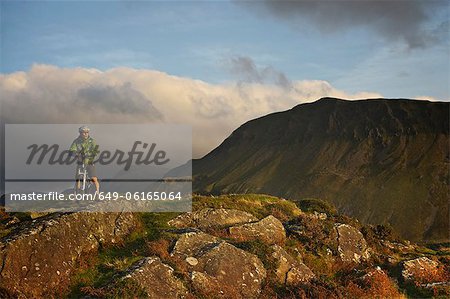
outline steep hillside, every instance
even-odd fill
[[[193,161],[194,191],[213,194],[228,193],[262,193],[289,198],[321,198],[333,203],[340,212],[353,216],[365,223],[379,223],[390,224],[406,238],[416,241],[449,241],[449,235],[449,103],[420,101],[401,99],[390,100],[386,99],[351,101],[329,98],[324,98],[312,103],[299,105],[288,111],[272,114],[247,122],[235,131],[217,148],[201,159]]]

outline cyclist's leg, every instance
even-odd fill
[[[81,182],[79,172],[80,167],[78,164],[76,168],[75,181],[75,192],[78,192],[80,190],[81,186]]]
[[[96,175],[96,170],[94,165],[88,165],[87,168],[88,174],[90,179],[91,179],[95,186],[97,194],[99,191],[99,183],[98,179]]]
[[[97,177],[93,177],[91,178],[94,184],[95,184],[96,191],[98,194],[99,190],[99,183]]]

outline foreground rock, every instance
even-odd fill
[[[427,282],[439,282],[440,278],[440,274],[439,263],[432,260],[426,257],[422,257],[404,262],[403,265],[402,276],[405,281],[416,282],[420,283]]]
[[[266,271],[262,263],[257,256],[240,249],[224,241],[220,241],[216,238],[203,233],[189,233],[180,237],[175,246],[172,255],[176,255],[184,257],[191,273],[192,283],[196,291],[207,297],[224,296],[227,298],[253,298],[257,297],[261,290],[261,285],[266,276]],[[193,246],[191,248],[187,247],[189,243]]]
[[[176,255],[182,258],[193,257],[201,255],[202,251],[203,251],[213,246],[217,245],[222,241],[218,238],[202,232],[189,232],[191,233],[186,233],[181,236],[177,241],[172,251],[172,256]]]
[[[218,209],[206,208],[201,210],[190,213],[184,213],[173,219],[168,222],[169,225],[175,227],[179,228],[190,227],[205,228],[214,227],[221,227],[250,222],[257,221],[258,219],[249,213],[243,211],[231,209]]]
[[[269,245],[274,244],[283,244],[286,238],[286,233],[282,223],[278,219],[271,215],[265,218],[258,222],[245,224],[237,226],[229,227],[229,233],[230,237],[235,239],[244,241],[255,240],[259,240]]]
[[[112,285],[108,288],[113,290],[120,287],[120,282],[125,280],[130,280],[137,284],[146,293],[145,297],[140,294],[139,298],[158,298],[173,299],[184,298],[188,292],[181,280],[174,276],[174,269],[164,263],[157,257],[147,257],[137,262],[127,270],[125,272],[121,277],[116,278]]]
[[[76,268],[77,263],[82,259],[86,259],[86,255],[96,252],[100,245],[106,245],[119,242],[137,226],[137,219],[130,213],[63,213],[49,215],[30,221],[22,222],[12,227],[12,232],[0,240],[0,288],[7,290],[12,295],[22,297],[46,297],[63,293],[67,288],[70,282],[70,276]]]
[[[345,224],[337,224],[336,228],[338,239],[338,252],[340,257],[343,262],[352,262],[359,263],[363,260],[369,258],[370,256],[367,244],[361,232],[355,228],[349,225]]]
[[[296,285],[302,283],[307,283],[316,276],[305,264],[296,260],[290,255],[281,247],[277,245],[274,245],[270,248],[273,250],[272,257],[275,262],[276,268],[275,272],[279,282],[283,284]]]

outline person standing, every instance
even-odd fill
[[[80,169],[84,166],[87,172],[89,177],[95,185],[96,191],[98,194],[100,188],[98,179],[96,173],[94,162],[95,157],[99,153],[98,146],[95,141],[90,135],[90,130],[88,126],[83,126],[79,128],[79,136],[73,141],[69,151],[76,155],[78,159],[76,177],[77,190],[80,189],[81,182],[78,174]]]

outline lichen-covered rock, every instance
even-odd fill
[[[226,242],[222,242],[197,257],[198,263],[192,270],[202,274],[196,278],[193,278],[193,284],[197,291],[206,294],[210,293],[214,294],[218,290],[210,289],[216,285],[220,285],[224,296],[228,298],[235,296],[236,294],[241,298],[256,298],[261,290],[261,285],[266,276],[266,271],[262,263],[257,256],[240,249]]]
[[[168,222],[169,225],[175,227],[179,228],[190,227],[205,228],[214,227],[222,227],[255,221],[259,220],[256,217],[249,213],[243,211],[231,209],[218,209],[206,208],[201,210],[190,213],[184,213],[173,219]]]
[[[439,282],[432,279],[439,276],[440,269],[439,268],[439,263],[430,259],[426,257],[421,257],[412,260],[406,261],[403,264],[402,276],[405,281],[413,281],[411,282],[417,281],[421,283],[425,280],[428,282]]]
[[[308,282],[316,276],[306,265],[301,262],[296,260],[290,255],[281,247],[277,245],[274,245],[270,248],[273,250],[272,254],[276,267],[275,272],[279,282],[283,284],[295,285]]]
[[[257,256],[240,249],[216,237],[200,232],[191,232],[182,235],[176,243],[171,253],[172,256],[177,256],[184,259],[190,272],[193,285],[196,291],[208,297],[223,296],[230,298],[240,297],[241,298],[255,298],[259,293],[261,289],[261,284],[266,276],[266,272],[262,263]]]
[[[219,238],[210,235],[202,232],[190,232],[182,235],[180,237],[177,241],[173,249],[171,254],[182,257],[182,258],[198,256],[201,252],[209,247],[214,246],[221,242]]]
[[[404,244],[397,242],[393,242],[386,240],[381,240],[381,244],[387,248],[391,250],[396,251],[403,253],[407,253],[412,251],[414,250],[414,246],[410,244]]]
[[[52,296],[64,292],[70,283],[70,276],[75,269],[78,261],[91,253],[96,252],[99,246],[119,242],[137,226],[138,222],[134,215],[130,213],[55,213],[30,221],[21,222],[13,226],[11,233],[0,239],[0,287],[6,290],[16,297],[41,297]]]
[[[327,218],[327,214],[322,212],[313,211],[312,215],[311,213],[310,216],[312,218],[314,218],[320,220],[326,220]]]
[[[147,257],[140,260],[134,264],[119,277],[116,277],[114,281],[107,287],[112,290],[119,286],[118,282],[124,280],[131,280],[137,284],[147,294],[147,298],[176,299],[185,297],[188,292],[182,281],[173,275],[174,269],[164,263],[157,257]]]
[[[193,271],[191,274],[191,279],[193,288],[203,297],[208,298],[241,298],[242,296],[238,290],[233,288],[228,285],[221,284],[216,277],[214,277],[202,272]]]
[[[241,225],[235,226],[229,228],[229,233],[230,237],[239,240],[247,241],[252,240],[259,240],[269,245],[274,244],[283,244],[286,238],[286,233],[282,223],[278,219],[271,215],[257,222],[253,223],[249,223]]]
[[[338,251],[340,259],[344,262],[351,262],[360,263],[361,261],[370,257],[370,255],[366,241],[363,236],[361,232],[355,228],[349,225],[345,224],[337,224],[336,226],[338,246]]]

